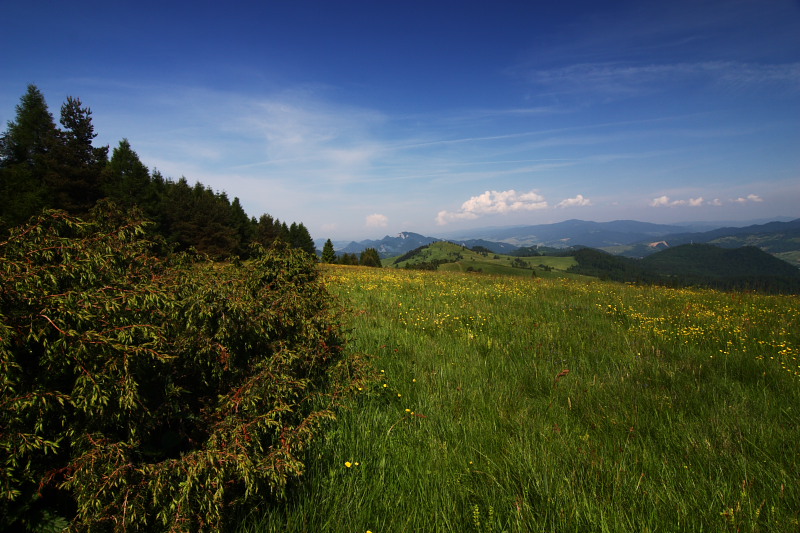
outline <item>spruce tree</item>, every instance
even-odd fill
[[[336,263],[336,254],[331,240],[327,239],[323,247],[321,259],[322,263]]]
[[[295,223],[293,222],[289,229],[289,243],[294,247],[302,250],[311,255],[316,255],[316,248],[312,238],[303,223]]]
[[[239,198],[236,196],[230,206],[231,220],[234,230],[236,231],[239,242],[239,247],[236,253],[241,257],[247,257],[249,248],[254,239],[256,230],[256,223],[252,220],[248,216],[241,205]]]
[[[49,185],[58,171],[58,165],[55,156],[59,143],[59,134],[43,95],[35,85],[29,85],[16,108],[16,119],[8,123],[6,132],[0,138],[0,226],[7,227],[18,225],[47,207],[52,207],[52,192]]]
[[[360,253],[359,263],[361,266],[378,267],[378,268],[382,267],[381,261],[378,252],[375,248],[368,248]]]
[[[280,230],[279,223],[273,219],[274,218],[267,214],[262,214],[256,225],[254,240],[263,246],[268,247],[278,238]]]

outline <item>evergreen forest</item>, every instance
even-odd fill
[[[176,179],[164,177],[158,170],[149,171],[127,139],[122,139],[112,151],[109,146],[94,146],[96,136],[91,111],[79,98],[69,96],[60,108],[60,119],[57,125],[42,93],[35,85],[29,85],[16,108],[16,115],[0,138],[0,235],[6,235],[9,229],[24,223],[45,209],[62,210],[73,216],[84,217],[99,200],[108,199],[122,211],[136,209],[153,224],[150,230],[162,237],[171,251],[193,250],[214,259],[236,256],[248,258],[252,243],[267,246],[278,239],[314,255],[315,247],[307,228],[300,222],[286,223],[264,213],[258,218],[247,216],[238,198],[230,199],[226,193],[215,191],[199,182],[192,185],[184,176]]]

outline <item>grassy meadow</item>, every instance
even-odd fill
[[[568,268],[577,264],[574,257],[541,256],[527,257],[517,257],[489,252],[480,252],[446,241],[439,241],[429,245],[410,258],[402,260],[403,256],[383,260],[383,265],[398,268],[412,267],[419,262],[439,262],[438,270],[453,272],[478,272],[487,274],[528,277],[560,278],[581,279],[580,275],[567,272]]]
[[[370,355],[376,379],[365,384],[308,458],[304,481],[289,492],[287,503],[254,512],[243,520],[242,530],[250,532],[555,531],[709,531],[800,531],[800,298],[634,286],[596,281],[326,266],[327,286],[338,296],[351,337],[349,349]]]

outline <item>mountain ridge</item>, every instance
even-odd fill
[[[574,246],[585,246],[604,250],[614,254],[630,257],[644,257],[660,250],[682,244],[706,242],[728,248],[754,245],[793,264],[800,264],[800,218],[785,222],[775,221],[741,227],[728,226],[701,231],[687,231],[687,226],[651,223],[632,220],[618,220],[607,222],[596,222],[573,219],[551,224],[486,228],[477,230],[473,233],[462,232],[451,234],[449,238],[427,236],[412,232],[400,232],[394,236],[386,235],[383,239],[355,241],[336,247],[337,253],[359,253],[367,248],[375,248],[383,258],[396,256],[438,241],[446,241],[472,248],[478,246],[496,253],[508,254],[521,247],[568,248]]]

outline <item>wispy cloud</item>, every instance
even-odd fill
[[[699,84],[744,90],[782,89],[795,92],[800,90],[800,63],[764,64],[729,61],[706,61],[702,62],[661,63],[642,64],[619,62],[579,63],[553,69],[532,70],[528,76],[528,81],[550,93],[592,93],[601,95],[622,97],[636,95],[644,91],[657,91],[680,84]]]
[[[666,195],[661,196],[650,200],[650,206],[655,207],[677,207],[681,206],[698,207],[706,205],[711,206],[723,206],[726,202],[718,198],[710,200],[706,200],[702,197],[682,199],[672,199]],[[763,202],[762,198],[755,194],[750,194],[745,197],[739,197],[735,199],[731,199],[727,203],[731,203],[742,204],[754,202]]]

